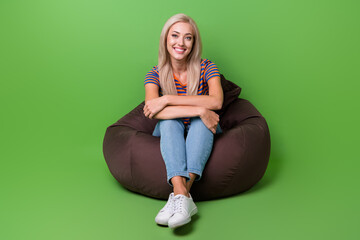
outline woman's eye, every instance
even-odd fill
[[[177,37],[177,35],[176,34],[172,34],[172,37]]]
[[[188,41],[189,40],[193,39],[191,37],[187,37]]]

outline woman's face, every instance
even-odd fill
[[[185,60],[190,53],[192,49],[194,38],[193,40],[193,35],[192,26],[188,23],[182,22],[178,22],[174,24],[173,24],[169,30],[167,38],[167,49],[169,53],[172,60],[176,60],[180,61]]]

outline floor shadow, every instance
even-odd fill
[[[276,183],[281,170],[281,162],[280,158],[274,157],[272,156],[276,154],[272,154],[270,158],[268,166],[264,176],[260,179],[261,180],[249,189],[239,194],[243,195],[250,194],[261,191],[262,190]]]
[[[192,216],[191,220],[192,221],[187,224],[177,228],[173,230],[173,233],[177,236],[185,236],[191,234],[194,230],[194,226],[195,228],[196,223],[200,217],[199,214],[195,214],[197,215]]]
[[[264,176],[259,182],[249,189],[239,194],[243,195],[252,193],[257,192],[263,189],[268,187],[273,184],[274,184],[274,179],[269,176]]]

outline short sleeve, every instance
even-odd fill
[[[151,71],[150,71],[146,74],[144,82],[144,86],[149,83],[155,84],[159,86],[160,87],[159,75],[158,73],[157,66],[154,66]]]
[[[205,66],[205,81],[208,82],[208,80],[212,78],[213,77],[220,77],[220,73],[217,66],[216,65],[216,64],[207,59]]]

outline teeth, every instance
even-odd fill
[[[175,48],[176,51],[186,51],[183,49]]]

